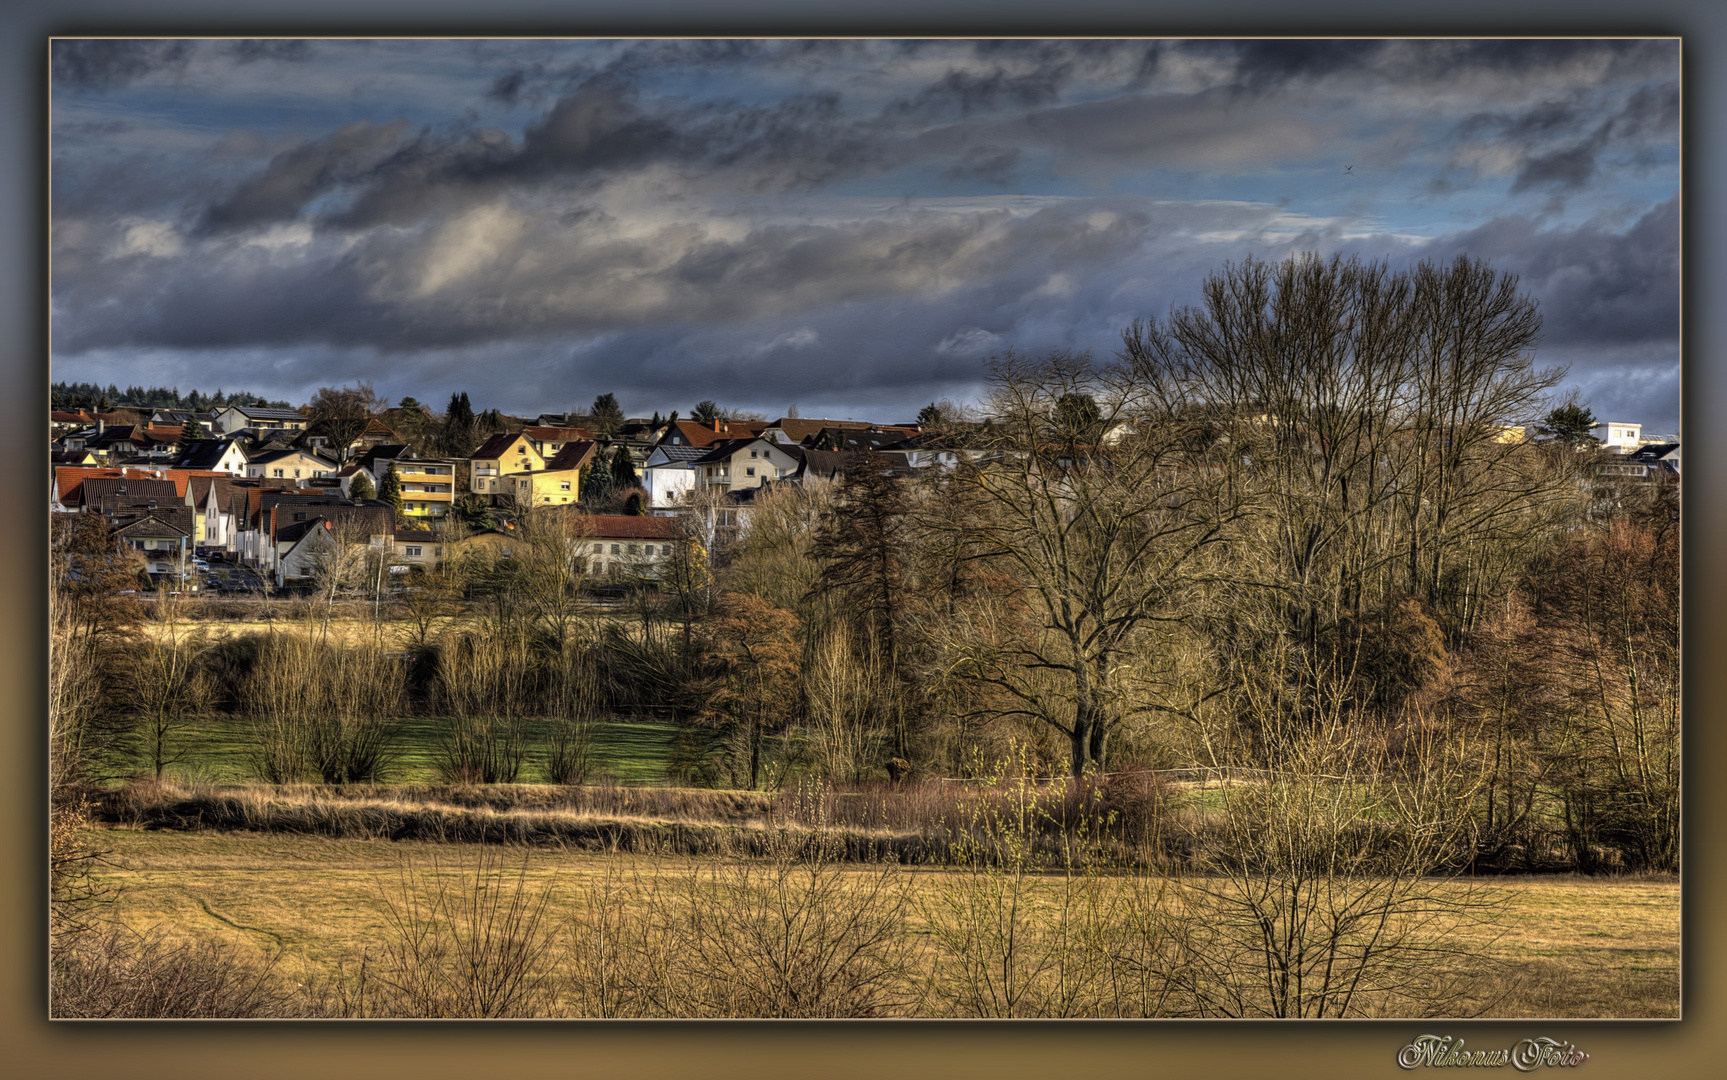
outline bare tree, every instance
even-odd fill
[[[339,463],[344,464],[349,460],[352,445],[363,435],[373,418],[388,406],[387,400],[379,397],[369,382],[359,382],[351,386],[319,388],[309,403],[311,426],[327,438]]]
[[[965,543],[1017,580],[1021,632],[997,636],[992,656],[974,658],[966,673],[1013,696],[1019,712],[1066,735],[1073,774],[1104,765],[1109,737],[1126,714],[1119,663],[1133,637],[1181,621],[1177,602],[1208,549],[1225,539],[1227,525],[1243,512],[1240,504],[1182,422],[1180,390],[1158,367],[1129,362],[1096,364],[1086,357],[1058,352],[1038,364],[1010,355],[991,363],[992,461],[966,471],[983,512],[956,525]],[[1097,412],[1057,407],[1078,394],[1092,399]],[[1086,441],[1101,431],[1115,433],[1108,444]],[[1058,679],[1053,696],[1045,674]]]

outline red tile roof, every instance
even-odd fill
[[[684,537],[683,523],[673,518],[618,515],[582,515],[572,518],[572,524],[580,535],[597,539],[632,539],[675,540]]]

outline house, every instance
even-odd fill
[[[232,479],[225,475],[196,476],[189,482],[188,499],[195,513],[194,543],[196,547],[227,552],[235,551],[236,522],[233,508],[233,500],[235,491],[261,482]]]
[[[134,476],[94,477],[85,479],[81,486],[79,511],[106,514],[144,509],[166,508],[183,504],[184,494],[172,480],[145,478]]]
[[[710,426],[693,421],[679,420],[668,425],[657,445],[711,447],[719,443],[738,438],[757,436],[767,429],[767,423],[762,421],[734,422],[716,420]]]
[[[224,473],[236,476],[246,476],[247,455],[242,442],[236,438],[196,440],[182,447],[170,467]]]
[[[285,448],[254,453],[248,456],[245,467],[245,474],[248,478],[293,481],[301,485],[313,478],[333,474],[337,469],[337,463],[316,450]]]
[[[571,443],[591,439],[591,433],[579,427],[539,425],[524,426],[522,433],[531,443],[542,459],[549,460]]]
[[[760,486],[765,481],[785,478],[797,471],[803,461],[784,447],[761,436],[730,440],[715,446],[702,456],[691,461],[696,489],[717,491],[722,493]]]
[[[649,452],[640,474],[642,486],[648,496],[649,505],[663,507],[673,505],[686,499],[695,488],[695,468],[692,461],[707,454],[707,448],[684,445],[672,445],[663,440]]]
[[[874,426],[868,421],[837,420],[829,419],[805,419],[787,416],[763,428],[759,433],[771,441],[782,444],[800,444],[825,429],[868,429]]]
[[[404,443],[402,437],[385,423],[377,418],[370,418],[362,431],[350,441],[345,451],[349,455],[360,453],[377,446]],[[315,449],[333,457],[340,456],[336,448],[332,446],[332,438],[320,424],[312,424],[293,438],[289,445],[300,448]]]
[[[259,431],[282,430],[298,433],[307,427],[307,418],[296,410],[239,405],[229,405],[216,410],[212,421],[215,428],[225,434],[234,434],[248,428]]]
[[[1629,461],[1648,466],[1652,469],[1668,472],[1676,475],[1680,473],[1681,457],[1680,443],[1676,442],[1646,443],[1627,455]]]
[[[588,439],[565,444],[557,454],[544,462],[541,470],[506,474],[499,478],[500,494],[511,499],[519,506],[563,505],[578,502],[581,493],[583,471],[591,466],[597,453],[597,444]]]
[[[498,496],[507,493],[501,478],[506,474],[523,473],[545,468],[546,460],[531,439],[524,432],[494,434],[470,456],[470,492],[481,495]]]
[[[675,518],[608,515],[582,515],[571,519],[572,553],[587,574],[615,579],[628,577],[643,578],[657,577],[679,543],[685,540],[684,524]]]
[[[167,505],[139,511],[115,514],[112,535],[140,551],[144,556],[147,572],[153,575],[185,576],[192,545],[192,511],[185,506]]]
[[[403,515],[419,517],[441,517],[449,513],[454,499],[455,461],[447,459],[426,459],[405,456],[393,459],[375,458],[377,467],[383,475],[388,473],[390,464],[394,463],[401,485]],[[382,481],[382,474],[375,477],[375,484]]]
[[[100,457],[90,450],[52,450],[50,454],[50,463],[54,466],[96,466],[100,464]]]
[[[800,444],[810,449],[855,452],[870,450],[878,451],[903,445],[915,433],[899,428],[864,427],[825,427],[806,439]]]
[[[443,534],[439,532],[398,528],[394,531],[391,558],[392,563],[402,566],[432,569],[444,556]]]
[[[392,545],[394,529],[391,508],[377,504],[308,506],[278,504],[274,509],[279,520],[273,530],[272,540],[276,555],[275,570],[278,587],[311,582],[335,559],[364,557],[364,549],[373,548],[387,554]],[[289,516],[295,520],[283,522]]]
[[[1624,453],[1634,450],[1641,444],[1641,423],[1613,422],[1597,423],[1591,430],[1591,434],[1611,452]]]
[[[393,465],[396,470],[403,497],[402,510],[404,514],[417,517],[441,517],[448,513],[455,497],[454,489],[456,461],[452,459],[423,459],[413,454],[408,446],[397,443],[374,446],[366,451],[355,464],[370,476],[376,492]],[[334,474],[345,495],[349,489],[354,472],[346,467]]]

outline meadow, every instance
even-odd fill
[[[547,962],[536,1015],[592,1015],[597,1008],[580,983],[594,960],[583,952],[596,931],[596,897],[649,883],[662,900],[698,894],[743,863],[723,857],[633,856],[602,852],[345,839],[303,835],[109,828],[88,837],[106,853],[101,878],[121,891],[113,913],[123,923],[225,944],[238,956],[273,965],[273,974],[303,994],[299,1008],[347,979],[351,986],[361,960],[380,966],[404,906],[403,883],[439,875],[456,881],[486,853],[501,856],[504,873],[493,881],[544,903],[542,944]],[[1556,875],[1501,877],[1490,884],[1497,903],[1490,917],[1458,927],[1444,944],[1452,950],[1477,953],[1482,963],[1467,974],[1453,1014],[1516,1017],[1673,1017],[1679,1010],[1680,887],[1675,877],[1596,878]],[[889,960],[895,989],[871,1015],[987,1015],[988,1011],[941,981],[957,978],[942,948],[969,910],[953,900],[972,896],[972,879],[949,868],[895,868],[850,864],[835,871],[838,895],[882,889],[904,889],[904,902],[895,913],[906,952]],[[1047,875],[1034,881],[1025,910],[1053,909],[1061,886]],[[699,1015],[691,1002],[640,1010],[645,1015]],[[1132,890],[1137,879],[1130,875],[1102,878],[1101,890]],[[1047,1008],[1062,995],[1045,990],[1035,1000]],[[1029,971],[1027,982],[1051,979],[1050,970]]]

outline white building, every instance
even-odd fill
[[[1618,453],[1627,453],[1635,450],[1642,444],[1640,423],[1631,423],[1606,421],[1595,425],[1591,430],[1591,434],[1609,450]]]

